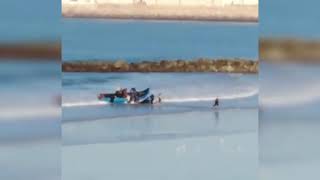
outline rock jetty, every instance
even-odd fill
[[[320,41],[311,39],[311,40],[307,39],[285,38],[260,38],[259,43],[259,48],[260,60],[275,63],[293,63],[314,64],[320,64]]]
[[[128,62],[123,60],[113,61],[71,61],[63,62],[62,67],[63,72],[210,72],[233,73],[258,73],[259,66],[259,62],[255,60],[248,60],[234,59],[230,60],[222,59],[218,60],[206,59],[199,59],[195,60],[172,60],[150,61],[145,61],[128,63]]]

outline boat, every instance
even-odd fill
[[[114,104],[153,104],[154,99],[154,95],[150,93],[150,88],[148,88],[142,91],[137,91],[137,98],[135,102],[130,102],[130,98],[132,95],[132,93],[126,91],[128,90],[124,89],[117,91],[114,93],[102,93],[98,95],[98,99],[101,101],[103,101]]]

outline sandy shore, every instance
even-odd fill
[[[258,22],[258,6],[239,6],[211,7],[197,6],[199,7],[191,6],[189,7],[185,6],[181,7],[175,6],[154,6],[121,5],[99,4],[100,5],[90,4],[63,4],[62,9],[62,15],[65,17],[97,18],[127,19],[139,19],[162,20],[188,20],[211,21],[224,21],[247,22]]]
[[[235,60],[223,59],[219,60],[207,59],[199,59],[190,61],[184,60],[173,60],[151,61],[144,61],[133,63],[129,63],[125,61],[121,60],[115,61],[74,61],[64,62],[62,66],[63,72],[212,72],[235,73],[244,73],[249,74],[254,73],[258,73],[259,63],[258,61],[250,60]]]

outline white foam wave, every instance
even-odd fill
[[[1,109],[0,116],[0,120],[23,119],[26,119],[44,117],[60,117],[61,113],[61,109],[57,107],[49,107],[43,106],[41,107],[5,107],[7,108],[2,107]]]
[[[246,92],[236,94],[222,95],[202,97],[186,97],[172,98],[164,97],[162,98],[162,102],[169,103],[190,102],[207,101],[212,101],[216,98],[228,100],[237,99],[246,98],[254,96],[258,94],[258,89],[254,89],[254,90]],[[62,106],[63,107],[68,107],[87,106],[94,106],[105,105],[109,104],[108,102],[98,101],[86,101],[82,102],[63,103]]]
[[[76,102],[64,103],[63,102],[62,107],[70,107],[85,106],[92,106],[105,105],[109,103],[102,101],[90,101],[88,102]]]
[[[257,95],[259,91],[257,90],[259,89],[254,89],[254,90],[247,92],[236,94],[225,95],[221,95],[206,97],[195,97],[177,98],[165,98],[164,97],[163,102],[189,102],[206,101],[212,101],[218,97],[220,100],[223,99],[227,100],[238,99],[251,97]]]
[[[306,85],[302,87],[297,87],[291,88],[295,90],[293,91],[288,91],[290,90],[282,91],[271,92],[267,94],[262,94],[260,100],[260,104],[264,106],[275,106],[279,107],[284,106],[294,106],[306,104],[315,102],[320,100],[320,85],[316,84],[314,85]]]

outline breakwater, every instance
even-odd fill
[[[173,60],[151,61],[145,61],[128,63],[128,62],[123,60],[113,61],[70,61],[62,63],[62,68],[63,72],[210,72],[233,73],[245,73],[247,74],[258,73],[259,66],[259,62],[254,60],[228,59],[198,59],[196,60]]]
[[[260,59],[264,61],[276,63],[300,63],[307,64],[305,63],[316,64],[320,63],[320,40],[300,39],[290,37],[282,38],[272,38],[268,37],[266,38],[260,38],[259,45],[259,51]]]
[[[4,43],[0,43],[0,58],[5,58],[10,59],[12,58],[16,60],[31,60],[29,59],[38,60],[61,60],[61,42],[59,41],[45,42],[38,41],[40,42],[26,42]]]

